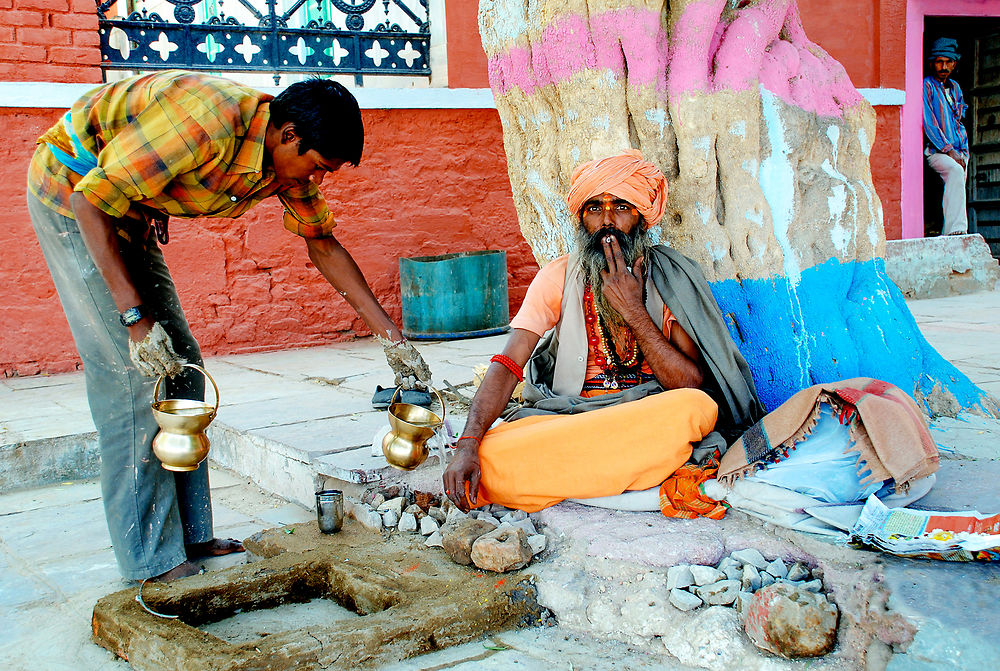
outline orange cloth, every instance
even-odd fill
[[[719,407],[708,395],[698,389],[678,389],[660,393],[638,400],[579,414],[531,416],[497,426],[485,434],[479,452],[482,476],[477,506],[494,503],[529,512],[537,511],[569,498],[590,498],[616,495],[628,490],[644,490],[660,484],[688,460],[694,443],[701,440],[714,428]]]
[[[703,468],[693,464],[685,464],[675,471],[660,487],[660,500],[661,512],[668,517],[688,519],[702,516],[718,520],[724,517],[726,509],[721,503],[707,496],[701,491],[700,486],[705,481],[715,478],[718,468]]]
[[[665,177],[657,167],[644,159],[638,150],[630,149],[617,156],[586,162],[577,167],[572,174],[567,201],[571,212],[576,218],[587,200],[603,193],[608,193],[635,205],[643,216],[647,227],[657,225],[666,209],[667,185]]]
[[[541,337],[558,323],[560,316],[569,255],[564,255],[545,265],[531,282],[518,313],[510,322],[510,327],[527,330]],[[596,354],[593,347],[588,345],[588,356],[585,379],[590,380],[604,371],[596,362]],[[672,325],[676,320],[671,311],[664,304],[661,325],[662,333],[669,339]],[[644,361],[641,371],[648,375],[653,375],[648,363]]]

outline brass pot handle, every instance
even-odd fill
[[[439,391],[432,387],[428,387],[437,397],[442,409],[441,420],[443,424],[446,413],[446,407],[443,401],[443,399]],[[402,391],[402,387],[397,387],[390,401],[390,406],[393,405],[398,394]]]
[[[220,396],[218,387],[213,377],[201,366],[191,363],[183,363],[182,367],[192,368],[202,373],[211,384],[214,389],[216,398],[213,413],[217,412],[219,406]],[[158,402],[158,394],[161,383],[166,377],[162,375],[158,377],[154,386],[153,403]]]

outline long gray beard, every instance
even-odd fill
[[[628,325],[619,312],[610,305],[603,293],[603,280],[601,273],[609,269],[603,250],[601,240],[611,232],[617,238],[627,265],[630,269],[639,257],[648,258],[648,252],[653,245],[647,230],[641,223],[630,235],[626,235],[615,229],[601,229],[591,236],[582,227],[578,229],[576,244],[579,256],[579,264],[584,280],[591,286],[598,315],[612,334],[622,332]]]

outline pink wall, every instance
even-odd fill
[[[924,74],[923,52],[924,18],[928,16],[1000,16],[1000,3],[981,0],[908,0],[906,16],[905,81],[906,99],[902,112],[902,175],[901,194],[903,223],[902,238],[923,237],[923,181],[922,82]]]

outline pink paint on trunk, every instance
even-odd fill
[[[626,8],[592,16],[589,21],[578,15],[566,15],[553,22],[529,48],[514,47],[489,59],[488,68],[491,83],[496,93],[505,94],[516,87],[530,94],[540,87],[567,80],[579,71],[609,69],[618,77],[627,72],[631,82],[641,85],[663,85],[666,79],[665,36],[658,12]],[[629,38],[624,45],[619,37],[626,34]],[[659,53],[659,58],[650,58],[650,53]]]
[[[701,0],[690,5],[676,22],[671,37],[671,52],[668,90],[671,98],[675,98],[697,91],[712,91],[712,55],[722,39],[716,40],[717,28],[721,25],[720,17],[727,0]]]
[[[556,19],[529,48],[514,47],[489,59],[490,80],[495,91],[502,96],[516,87],[531,95],[538,87],[565,81],[580,71],[608,69],[620,78],[626,71],[631,85],[653,86],[673,99],[699,91],[748,90],[760,84],[786,102],[822,116],[842,117],[844,111],[862,100],[841,66],[805,36],[796,5],[790,0],[782,0],[738,11],[731,24],[721,20],[727,0],[698,0],[687,7],[667,38],[659,11],[628,8],[592,15],[588,18],[572,14]]]

